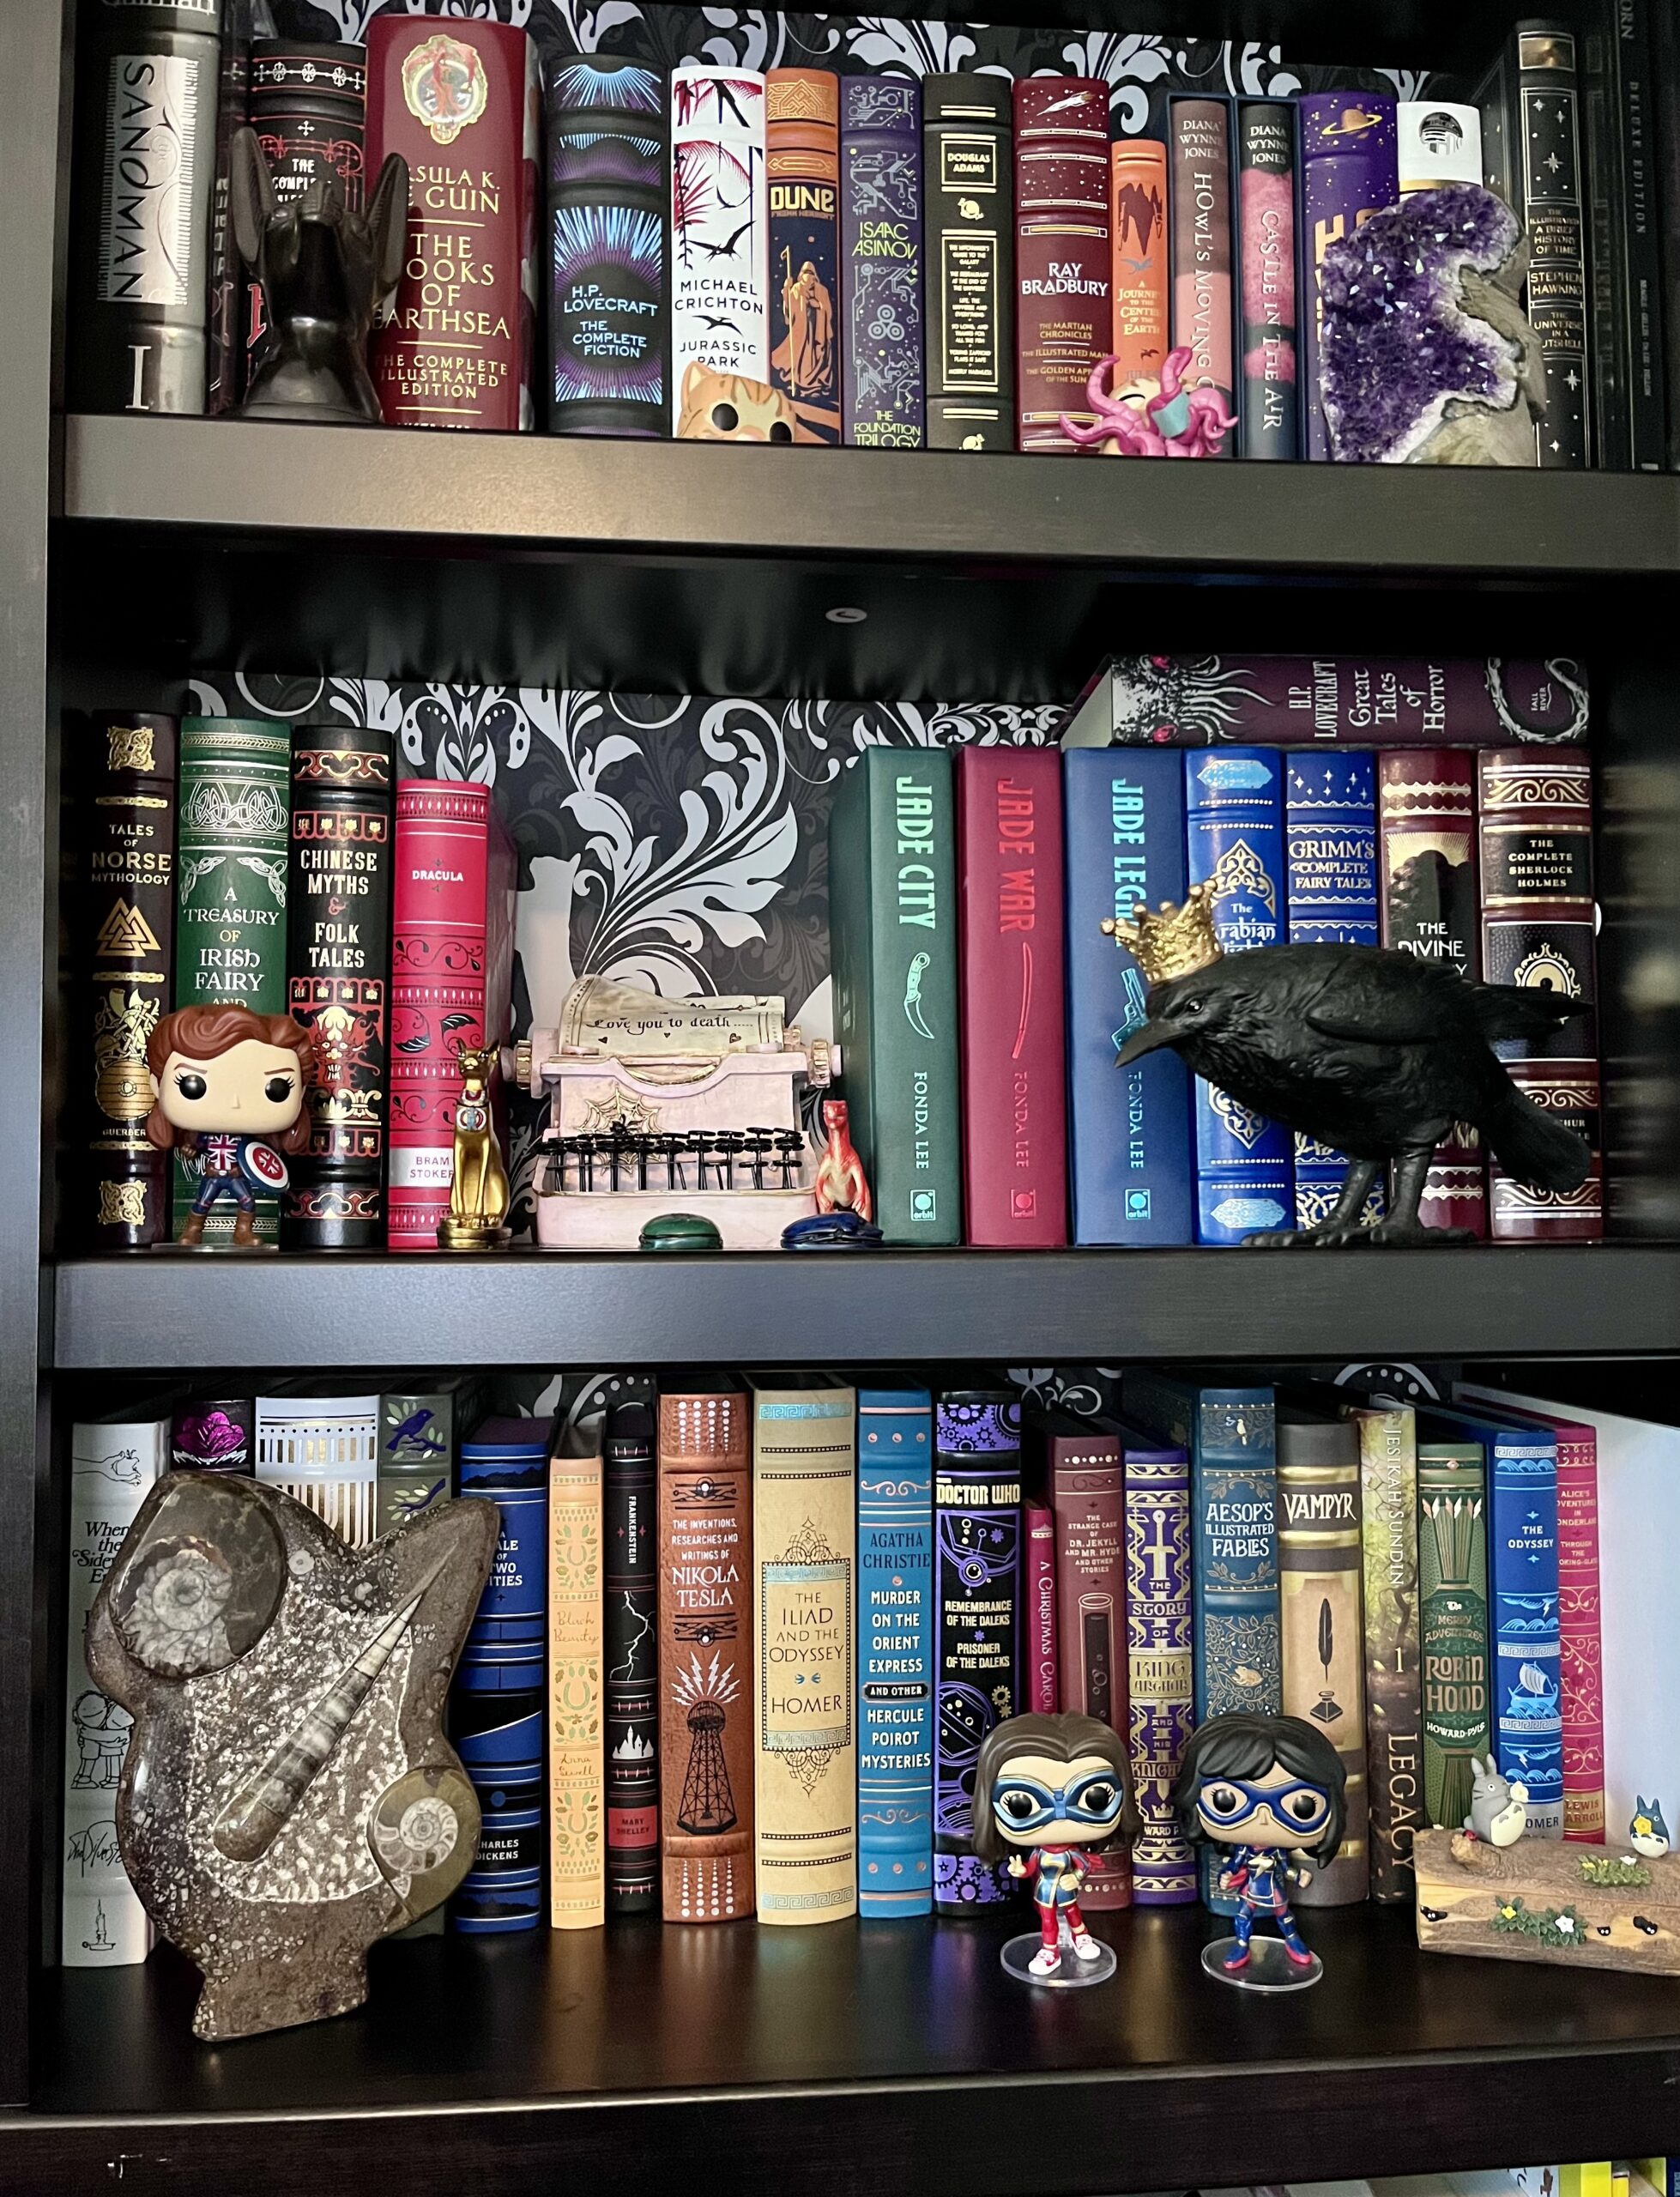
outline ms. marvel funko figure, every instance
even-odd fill
[[[976,1777],[974,1851],[983,1864],[1005,1863],[1011,1877],[1030,1880],[1039,1920],[1039,1934],[1013,1940],[1003,1948],[1002,1963],[1011,1973],[1039,1982],[1099,1982],[1115,1971],[1115,1954],[1089,1932],[1077,1903],[1090,1855],[1117,1840],[1130,1843],[1139,1830],[1123,1737],[1092,1716],[1071,1714],[1016,1716],[989,1731],[980,1747]],[[1073,1957],[1073,1970],[1065,1973],[1064,1930]]]
[[[1322,1965],[1300,1937],[1289,1903],[1288,1885],[1311,1882],[1304,1856],[1327,1865],[1339,1848],[1345,1825],[1345,1769],[1330,1742],[1308,1722],[1290,1716],[1233,1713],[1215,1717],[1196,1729],[1187,1744],[1172,1796],[1184,1833],[1193,1843],[1212,1842],[1228,1849],[1217,1877],[1218,1887],[1239,1901],[1232,1936],[1203,1949],[1204,1969],[1225,1981],[1263,1989],[1298,1988],[1319,1980]],[[1282,1941],[1253,1939],[1254,1919],[1264,1915],[1275,1920]]]
[[[305,1103],[314,1044],[311,1033],[287,1016],[262,1014],[236,1006],[199,1006],[161,1016],[148,1041],[147,1058],[156,1094],[144,1131],[153,1146],[196,1156],[202,1171],[178,1242],[187,1249],[202,1246],[207,1216],[224,1199],[234,1206],[233,1249],[258,1249],[253,1226],[257,1194],[277,1195],[290,1179],[281,1153],[299,1153],[307,1143],[311,1127]]]

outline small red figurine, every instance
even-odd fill
[[[828,1139],[817,1166],[814,1186],[817,1211],[824,1215],[837,1209],[849,1209],[866,1223],[873,1220],[873,1201],[860,1158],[849,1138],[848,1106],[844,1100],[824,1100],[821,1112]]]
[[[287,1016],[259,1014],[242,1007],[208,1005],[181,1009],[160,1019],[148,1042],[147,1058],[155,1100],[144,1128],[148,1141],[161,1150],[174,1148],[199,1159],[202,1169],[190,1212],[177,1241],[188,1249],[202,1246],[206,1219],[219,1201],[230,1200],[235,1207],[233,1249],[257,1250],[253,1222],[257,1194],[277,1195],[290,1180],[282,1153],[295,1153],[306,1147],[311,1128],[304,1101],[313,1055],[312,1034]]]

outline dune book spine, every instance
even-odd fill
[[[1236,371],[1233,272],[1231,104],[1223,99],[1175,98],[1168,102],[1172,170],[1172,343],[1192,354],[1183,373],[1186,387],[1214,390],[1226,415],[1238,416],[1241,384]],[[1216,456],[1232,457],[1237,448],[1240,428],[1223,438]]]
[[[1529,241],[1526,307],[1538,344],[1546,381],[1545,412],[1536,424],[1538,463],[1543,469],[1579,469],[1592,463],[1592,390],[1587,340],[1587,287],[1575,37],[1562,23],[1536,21],[1515,26],[1516,180],[1522,194],[1518,211]]]
[[[689,369],[769,383],[770,376],[770,282],[765,77],[758,70],[695,65],[674,68],[671,80],[671,223],[669,238],[671,303],[671,377],[674,403],[680,406]]]
[[[817,69],[781,68],[768,71],[766,96],[771,318],[770,379],[791,402],[804,439],[833,445],[841,441],[842,407],[839,324],[839,82],[834,73]]]
[[[1237,107],[1239,284],[1242,377],[1237,451],[1242,457],[1292,459],[1298,455],[1299,411],[1296,365],[1295,203],[1296,190],[1294,110],[1284,102],[1244,100]]]
[[[603,1441],[604,1516],[603,1532],[606,1778],[606,1901],[609,1916],[656,1912],[659,1905],[660,1713],[659,1710],[656,1424],[652,1406],[633,1400],[610,1407]]]
[[[1013,450],[1015,444],[1013,132],[1012,89],[1006,80],[974,73],[931,75],[922,78],[926,347],[926,431],[928,447],[970,451]]]
[[[841,378],[844,442],[864,447],[920,448],[925,442],[923,192],[921,91],[915,79],[849,76],[841,80],[840,187]]]
[[[1125,1607],[1127,1632],[1130,1758],[1141,1829],[1131,1851],[1133,1903],[1139,1906],[1194,1904],[1197,1895],[1197,1864],[1170,1798],[1192,1723],[1194,1625],[1192,1591],[1190,1468],[1185,1448],[1122,1428],[1126,1551]]]
[[[1121,1734],[1129,1734],[1129,1654],[1126,1609],[1126,1534],[1121,1440],[1114,1431],[1070,1424],[1059,1413],[1044,1431],[1046,1480],[1055,1525],[1055,1581],[1061,1710],[1093,1716]],[[1095,1910],[1119,1909],[1132,1903],[1132,1873],[1129,1852],[1119,1845],[1091,1856],[1083,1898]]]
[[[1118,138],[1110,147],[1111,306],[1111,348],[1115,355],[1114,385],[1118,389],[1143,379],[1159,384],[1170,338],[1171,282],[1169,257],[1168,211],[1169,202],[1168,145],[1158,137]]]
[[[1348,1414],[1357,1435],[1360,1464],[1364,1674],[1372,1897],[1381,1902],[1410,1899],[1413,1893],[1412,1837],[1423,1819],[1419,1619],[1417,1434],[1412,1408],[1384,1401],[1355,1408]]]
[[[1457,1830],[1468,1814],[1473,1776],[1472,1762],[1491,1752],[1486,1470],[1483,1447],[1477,1442],[1423,1439],[1417,1448],[1423,1803],[1426,1821],[1437,1827]]]
[[[865,1916],[918,1916],[932,1912],[934,1702],[933,1425],[930,1394],[919,1385],[879,1383],[858,1389],[858,1719],[859,1912]]]
[[[1062,415],[1084,427],[1095,421],[1086,389],[1091,374],[1109,349],[1113,332],[1109,85],[1096,78],[1055,76],[1020,80],[1014,84],[1017,401],[1018,446],[1022,451],[1073,451],[1061,424]]]
[[[1320,397],[1320,349],[1323,310],[1320,271],[1330,245],[1351,235],[1372,215],[1397,203],[1399,193],[1396,100],[1390,94],[1343,92],[1302,95],[1296,106],[1300,175],[1301,356],[1305,457],[1326,461],[1333,457],[1328,426]]]

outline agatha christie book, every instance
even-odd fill
[[[606,1898],[608,1915],[656,1912],[659,1905],[659,1700],[657,1581],[656,1423],[653,1406],[634,1399],[614,1405],[607,1413],[603,1443],[604,1504],[603,1538],[607,1859]]]
[[[1126,1552],[1125,1606],[1128,1642],[1128,1689],[1131,1764],[1141,1829],[1132,1847],[1133,1899],[1139,1906],[1192,1904],[1197,1897],[1197,1867],[1172,1801],[1172,1792],[1193,1716],[1194,1626],[1192,1585],[1190,1465],[1185,1447],[1144,1433],[1121,1422],[1104,1421],[1120,1438],[1123,1459]]]
[[[920,87],[913,78],[848,76],[841,81],[840,257],[843,440],[866,447],[919,448],[924,441],[922,108]]]
[[[1320,283],[1321,263],[1331,244],[1349,236],[1371,215],[1394,204],[1399,197],[1396,101],[1389,94],[1337,92],[1302,96],[1296,106],[1301,182],[1302,354],[1306,457],[1321,460],[1333,457],[1327,422],[1320,400],[1320,348],[1323,308]]]
[[[1237,417],[1240,382],[1234,364],[1231,106],[1225,100],[1177,97],[1169,100],[1169,142],[1172,168],[1172,343],[1191,353],[1184,374],[1187,387],[1214,391],[1226,416]],[[1236,437],[1226,435],[1213,455],[1235,455]]]
[[[1237,107],[1239,287],[1242,374],[1238,454],[1244,457],[1291,459],[1297,456],[1299,414],[1296,365],[1295,209],[1296,185],[1294,112],[1290,104],[1245,100]]]
[[[1112,333],[1109,86],[1097,78],[1033,76],[1014,84],[1017,397],[1018,446],[1024,451],[1070,451],[1073,448],[1061,424],[1063,415],[1080,426],[1094,421],[1086,387],[1092,371],[1109,349]]]
[[[857,1389],[858,1441],[857,1594],[859,1912],[865,1916],[923,1916],[933,1905],[934,1698],[935,1674],[934,1620],[933,1424],[931,1398],[923,1387],[874,1379]]]
[[[673,70],[670,88],[672,189],[670,242],[672,385],[679,399],[690,366],[767,382],[770,375],[770,258],[766,159],[765,80],[761,72],[744,69],[683,65]]]
[[[1012,100],[1006,79],[964,71],[922,78],[927,440],[933,449],[1012,450],[1015,438],[1014,270]]]
[[[601,1427],[597,1423],[565,1428],[549,1457],[547,1497],[548,1903],[551,1928],[565,1930],[595,1928],[606,1920],[607,1839],[605,1804]]]
[[[768,71],[766,106],[771,348],[770,379],[789,397],[806,439],[833,445],[841,440],[838,80],[831,72],[817,69],[779,68]]]

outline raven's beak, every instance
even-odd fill
[[[1135,1030],[1117,1051],[1115,1063],[1115,1067],[1123,1067],[1157,1049],[1172,1044],[1177,1034],[1169,1024],[1163,1021],[1147,1021]]]

